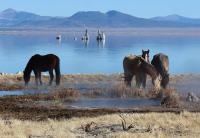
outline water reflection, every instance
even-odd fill
[[[85,40],[82,40],[83,43],[86,48],[89,44],[89,39]]]
[[[103,40],[97,40],[97,45],[100,47],[104,47],[105,45],[105,39]]]

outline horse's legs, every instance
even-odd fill
[[[136,83],[136,87],[139,88],[141,87],[142,77],[141,79],[141,74],[136,74],[135,79]]]
[[[131,86],[131,84],[133,76],[132,74],[125,74],[125,82],[126,86],[132,87]]]
[[[32,71],[34,72],[35,78],[35,82],[38,87],[38,84],[39,74],[36,70]]]
[[[41,72],[39,72],[39,77],[40,85],[42,85],[41,74]]]
[[[53,70],[51,70],[49,71],[50,77],[49,85],[51,85],[54,77]]]
[[[143,74],[142,85],[143,88],[147,87],[146,86],[146,82],[147,74]]]

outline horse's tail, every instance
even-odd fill
[[[56,85],[59,85],[60,83],[61,74],[60,71],[60,60],[59,57],[56,63],[55,71],[56,75]]]

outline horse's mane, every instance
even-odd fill
[[[25,68],[24,72],[28,73],[31,72],[32,68],[33,61],[36,56],[40,56],[41,55],[37,54],[33,56],[32,56],[29,60]]]

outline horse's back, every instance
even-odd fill
[[[164,74],[168,73],[169,69],[169,61],[168,56],[162,53],[161,53],[154,55],[154,56],[151,63],[153,64],[151,65],[154,65],[156,69],[157,69],[160,74]]]
[[[123,61],[123,66],[125,74],[127,72],[134,74],[137,69],[138,65],[140,62],[140,57],[138,56],[133,55],[129,55],[125,57]]]
[[[36,54],[32,56],[30,60],[30,63],[32,67],[38,70],[45,71],[47,71],[54,68],[57,68],[59,65],[60,60],[59,57],[53,54],[49,54],[45,55]]]
[[[49,54],[45,55],[36,54],[32,56],[31,59],[36,60],[41,60],[39,61],[44,60],[51,60],[49,61],[54,60],[59,60],[59,57],[53,54]]]

